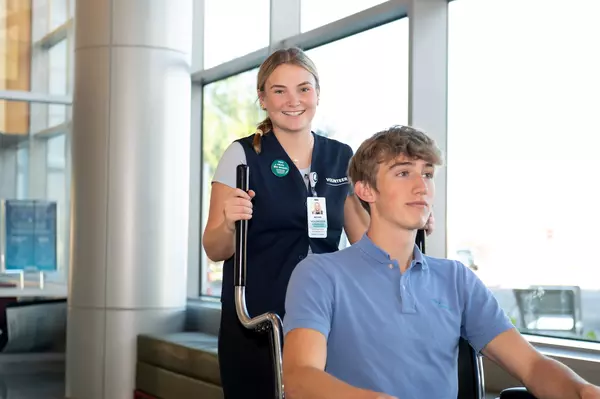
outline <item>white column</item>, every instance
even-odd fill
[[[75,26],[75,78],[73,102],[71,232],[67,357],[67,397],[71,399],[124,399],[132,397],[135,379],[136,336],[141,333],[182,330],[186,301],[186,286],[190,168],[190,126],[191,84],[190,77],[193,0],[79,0],[76,7]]]
[[[447,161],[447,76],[448,42],[447,34],[448,24],[448,0],[412,0],[409,10],[410,36],[409,121],[410,125],[423,130],[436,140]],[[439,257],[446,257],[446,210],[447,170],[444,166],[440,171],[436,179],[436,197],[434,203],[434,214],[436,222],[436,228],[433,234],[427,239],[427,249],[428,255]]]

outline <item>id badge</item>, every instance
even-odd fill
[[[308,228],[308,233],[310,238],[326,238],[328,227],[327,221],[326,198],[322,197],[307,197]]]

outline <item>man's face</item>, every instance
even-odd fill
[[[390,161],[380,164],[377,176],[377,190],[372,190],[371,213],[381,219],[400,228],[410,230],[416,230],[424,227],[431,212],[431,208],[435,191],[435,187],[433,178],[435,170],[433,165],[420,159],[410,159],[404,156],[400,156]]]

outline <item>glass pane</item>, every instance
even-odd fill
[[[20,267],[27,262],[27,267],[52,267],[55,261],[56,269],[46,269],[46,276],[48,284],[66,285],[68,239],[69,207],[68,154],[66,149],[67,125],[56,126],[51,129],[34,130],[33,126],[47,126],[48,110],[51,106],[64,108],[66,114],[70,113],[69,107],[53,104],[45,104],[8,101],[2,101],[0,105],[0,199],[12,201],[9,207],[25,212],[30,203],[23,202],[23,200],[52,201],[55,207],[49,214],[56,212],[56,220],[51,222],[48,226],[56,224],[56,231],[46,230],[48,234],[38,241],[31,239],[24,240],[23,237],[30,237],[26,231],[12,231],[13,247],[20,256],[11,258],[12,265],[8,268]],[[16,283],[15,277],[2,275],[2,282]],[[27,276],[28,284],[35,287],[34,274]],[[57,254],[55,260],[47,255]],[[11,257],[5,253],[5,260]],[[43,260],[39,254],[44,254]]]
[[[63,39],[48,49],[49,67],[49,81],[48,90],[49,94],[58,95],[67,95],[67,76],[68,48],[68,44],[66,39]]]
[[[0,40],[4,44],[0,50],[0,90],[34,91],[34,92],[64,95],[68,90],[67,84],[70,74],[69,60],[73,58],[71,40],[72,30],[69,23],[71,17],[67,13],[67,8],[72,0],[36,0],[32,1],[12,1],[0,2]]]
[[[493,0],[487,1],[461,0],[450,3],[449,56],[448,165],[447,222],[448,256],[461,260],[471,266],[496,295],[501,304],[521,331],[536,334],[595,340],[600,338],[600,281],[596,275],[600,262],[594,251],[598,240],[594,229],[600,222],[600,181],[594,177],[600,174],[600,159],[596,153],[600,143],[600,131],[596,117],[600,102],[600,61],[596,51],[600,29],[596,17],[600,12],[600,3],[583,0],[572,0],[567,7],[549,7],[546,0]]]
[[[270,0],[248,0],[244,1],[234,0],[205,0],[204,35],[204,70],[252,52],[269,45],[270,23]]]
[[[28,194],[28,188],[29,180],[28,176],[29,166],[29,147],[28,142],[23,142],[17,146],[17,176],[16,199],[23,199],[27,198]],[[0,176],[0,183],[2,179]]]
[[[349,16],[377,5],[383,3],[388,0],[363,0],[341,1],[303,0],[301,0],[301,32],[309,31],[335,21]]]
[[[66,233],[68,216],[68,203],[67,199],[68,193],[68,188],[66,180],[66,170],[67,156],[65,143],[66,137],[66,133],[64,133],[46,140],[46,199],[57,203],[57,259],[59,265],[63,265],[65,261],[65,253],[68,249],[67,244],[67,237]]]
[[[26,189],[23,184],[26,184],[27,160],[27,156],[23,151],[28,151],[29,137],[27,134],[14,134],[2,133],[3,129],[0,129],[0,199],[25,199],[22,195],[26,193]],[[0,116],[0,125],[4,121]],[[2,110],[2,104],[0,104],[0,110]]]
[[[47,160],[46,160],[48,168],[55,169],[59,169],[64,170],[66,165],[65,142],[66,137],[64,133],[60,135],[47,140]]]
[[[34,41],[38,41],[47,35],[53,32],[58,28],[67,23],[73,14],[68,11],[74,4],[75,0],[34,0],[30,1],[20,1],[16,2],[21,9],[29,8],[31,11],[30,19],[32,26],[32,36]]]
[[[205,86],[203,97],[203,151],[202,224],[204,230],[208,214],[211,188],[211,180],[214,174],[217,164],[226,148],[236,139],[250,135],[254,131],[257,124],[265,117],[264,113],[260,110],[255,87],[258,68]],[[203,251],[202,272],[202,295],[209,295],[220,296],[221,292],[222,270],[222,262],[211,262]]]
[[[315,62],[319,74],[321,87],[319,107],[313,125],[313,130],[319,134],[347,143],[355,150],[368,137],[378,131],[395,124],[406,124],[408,120],[408,19],[402,19],[340,40],[308,51],[307,55]],[[393,46],[397,51],[387,53],[386,62],[372,62],[380,57],[380,52]],[[345,248],[348,244],[347,237],[343,233],[339,248]],[[348,62],[348,54],[360,54],[360,57],[353,57],[352,64]],[[364,75],[369,77],[368,84],[362,84]],[[360,104],[360,110],[355,110],[356,104]],[[349,99],[357,99],[354,104]],[[352,112],[352,118],[347,117]]]
[[[308,51],[308,55],[315,63],[319,73],[321,89],[319,107],[313,125],[313,130],[351,145],[354,150],[368,137],[378,131],[395,124],[407,124],[408,117],[408,19],[402,19]],[[380,61],[382,52],[386,53],[385,62]],[[357,55],[352,57],[349,63],[349,55]],[[388,51],[392,47],[396,51]]]
[[[68,18],[68,0],[49,0],[51,4],[50,11],[50,30],[54,30],[63,24],[67,22]],[[69,0],[74,2],[76,0]]]

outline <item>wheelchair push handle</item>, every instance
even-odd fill
[[[421,229],[420,228],[417,232],[416,239],[415,243],[423,254],[425,254],[425,230]]]
[[[282,323],[280,318],[275,312],[267,312],[255,317],[250,316],[247,309],[245,295],[246,273],[246,268],[247,260],[246,255],[248,236],[248,220],[241,220],[235,222],[235,243],[234,264],[235,304],[237,316],[240,322],[245,328],[254,330],[260,332],[268,332],[271,345],[271,355],[272,359],[275,385],[274,390],[274,399],[284,399],[283,375],[282,366],[282,353],[283,331]],[[241,164],[236,167],[236,187],[247,192],[249,189],[249,165]]]
[[[246,260],[247,240],[248,220],[240,220],[235,222],[235,246],[234,269],[235,287],[245,287],[246,275]],[[241,164],[236,167],[236,187],[246,193],[249,189],[249,166]]]

